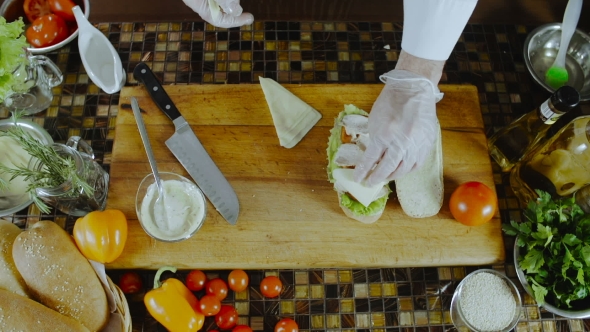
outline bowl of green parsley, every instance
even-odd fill
[[[519,223],[512,221],[508,224],[503,225],[503,229],[506,234],[516,236],[514,247],[514,262],[518,278],[526,292],[533,297],[539,306],[554,314],[568,318],[581,319],[590,317],[590,214],[586,214],[575,202],[575,197],[553,199],[547,192],[537,191],[538,198],[529,202],[524,212],[525,219]]]

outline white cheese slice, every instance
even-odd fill
[[[214,22],[218,22],[221,14],[221,9],[216,0],[208,0],[209,6],[210,11],[213,23]]]
[[[354,181],[353,176],[354,169],[337,168],[333,171],[332,175],[339,187],[343,188],[362,204],[367,207],[374,201],[379,198],[379,194],[384,185],[388,182],[383,182],[378,184],[374,186],[369,187],[365,186],[358,182]]]
[[[321,114],[316,110],[289,91],[273,80],[268,78],[259,77],[261,86],[271,113],[276,131],[281,145],[286,148],[291,148],[297,144],[321,118]]]

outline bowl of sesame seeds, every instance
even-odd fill
[[[521,310],[521,298],[515,284],[503,274],[491,269],[479,269],[466,276],[457,287],[452,298],[450,311],[453,324],[460,330],[467,328],[473,331],[481,332],[496,331],[511,331],[519,321]]]

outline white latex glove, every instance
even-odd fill
[[[355,168],[354,177],[355,181],[360,182],[364,180],[366,185],[371,186],[386,180],[390,181],[403,176],[412,170],[421,166],[432,149],[436,136],[437,117],[435,104],[442,96],[438,89],[429,79],[409,71],[396,69],[381,76],[381,80],[385,82],[385,86],[374,104],[369,116],[369,126],[370,142],[361,161]]]
[[[254,20],[253,14],[248,13],[244,13],[239,0],[183,0],[184,3],[194,11],[199,14],[202,19],[215,26],[223,28],[229,28],[252,24]]]

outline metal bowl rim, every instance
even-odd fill
[[[17,119],[16,123],[26,128],[39,134],[39,136],[45,140],[44,144],[50,144],[54,143],[53,139],[46,130],[36,123],[30,120],[26,119]],[[33,199],[29,199],[23,203],[14,207],[8,209],[0,210],[0,216],[4,216],[12,214],[17,212],[25,208],[33,203]],[[14,126],[14,120],[12,118],[0,120],[0,130],[6,127]]]
[[[542,79],[538,77],[532,65],[529,55],[529,46],[532,39],[538,35],[541,31],[550,30],[555,30],[561,28],[561,23],[549,23],[540,26],[531,31],[527,36],[523,45],[523,55],[527,69],[534,80],[546,90],[552,93],[556,91],[542,80]],[[576,33],[583,37],[590,43],[590,35],[580,29],[576,29]],[[585,101],[590,100],[590,92],[584,95],[580,95],[580,101]]]
[[[464,285],[467,280],[477,274],[482,273],[490,273],[499,277],[507,283],[508,285],[518,296],[515,297],[516,305],[515,316],[520,317],[522,309],[522,302],[519,291],[514,282],[507,276],[495,270],[491,269],[479,269],[470,273],[463,278],[456,288],[453,294],[451,301],[451,308],[457,305],[458,298],[460,291]],[[519,323],[519,319],[514,320],[513,317],[514,322],[510,325],[505,328],[505,331],[509,331],[513,329]],[[470,323],[464,320],[463,321],[470,330],[476,331]],[[453,320],[453,316],[451,313],[451,320],[456,327],[456,324]]]
[[[40,48],[30,47],[26,49],[32,54],[43,54],[60,48],[68,44],[78,36],[78,28],[73,33],[60,43],[46,47]],[[82,0],[84,7],[84,15],[88,20],[90,13],[90,0]],[[0,7],[0,13],[4,13],[8,6],[12,1],[8,0],[5,0]]]

